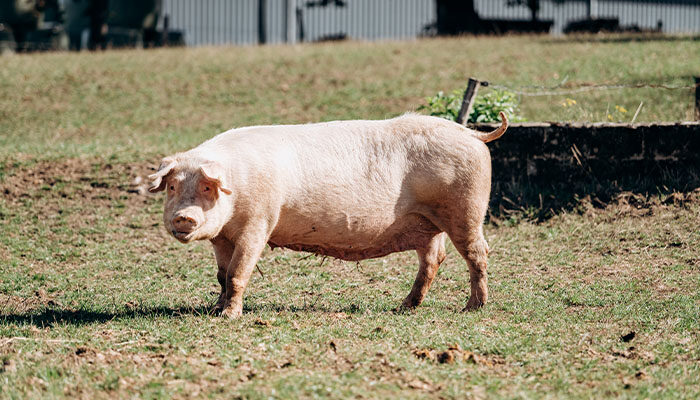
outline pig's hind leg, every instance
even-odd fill
[[[487,276],[487,259],[489,250],[489,246],[484,238],[480,227],[477,232],[473,233],[464,237],[457,236],[451,238],[455,247],[466,260],[469,268],[471,292],[470,297],[464,311],[469,311],[477,309],[486,304],[488,299]]]
[[[489,247],[483,235],[483,216],[485,213],[486,206],[479,207],[485,212],[473,212],[471,216],[462,221],[456,221],[452,224],[452,228],[447,232],[454,246],[466,261],[468,265],[470,277],[471,294],[464,311],[468,311],[477,309],[486,304],[488,298],[487,277],[487,260],[489,251]]]
[[[228,267],[231,261],[234,250],[233,243],[221,236],[211,240],[212,245],[214,249],[215,256],[218,268],[217,279],[221,287],[221,292],[217,301],[211,311],[214,312],[218,312],[222,310],[225,304],[226,284],[226,276]]]
[[[450,207],[446,207],[434,222],[439,227],[446,232],[456,249],[466,261],[469,269],[471,293],[464,311],[475,310],[486,304],[488,299],[487,276],[487,262],[489,247],[483,235],[483,223],[488,205],[488,190],[478,191],[479,196],[471,196],[461,201],[455,201]],[[469,192],[469,190],[455,190],[455,192]],[[486,183],[481,187],[489,187]]]
[[[440,265],[446,257],[445,244],[446,233],[438,233],[432,237],[426,245],[416,249],[420,263],[418,272],[411,291],[402,303],[402,307],[411,309],[416,307],[421,304],[437,272]]]

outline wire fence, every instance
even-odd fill
[[[458,123],[465,124],[469,118],[472,122],[498,122],[498,112],[501,111],[510,116],[515,122],[523,119],[516,113],[522,98],[516,100],[515,96],[522,97],[540,97],[551,96],[556,97],[585,92],[612,90],[639,89],[659,89],[669,91],[686,91],[694,94],[695,100],[694,109],[694,119],[700,123],[700,76],[695,76],[693,85],[654,83],[626,83],[610,84],[582,83],[578,84],[568,83],[568,76],[558,84],[549,86],[539,85],[523,85],[519,86],[496,83],[469,78],[462,97],[456,92],[446,95],[441,91],[435,96],[426,99],[428,104],[422,106],[418,109],[428,110],[430,114],[454,120]],[[628,112],[624,106],[615,105],[615,111],[610,112],[610,102],[604,114],[610,122],[620,118]],[[476,98],[480,87],[486,87],[497,90],[481,98]],[[565,108],[569,108],[577,104],[576,100],[566,97],[560,104]],[[630,123],[635,122],[646,101],[642,100],[637,107]],[[457,107],[460,97],[462,106]]]
[[[649,88],[671,90],[697,90],[700,84],[692,85],[677,85],[655,84],[584,84],[577,87],[562,89],[564,83],[554,86],[540,86],[536,85],[518,86],[511,86],[498,84],[482,81],[480,85],[490,87],[496,89],[506,90],[519,95],[528,97],[547,96],[556,96],[572,94],[600,90],[611,90],[630,89]]]

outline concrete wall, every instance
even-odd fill
[[[700,187],[700,122],[679,123],[641,124],[513,124],[501,139],[488,144],[491,151],[493,170],[493,205],[502,205],[504,200],[525,207],[530,205],[548,207],[564,207],[578,197],[593,195],[604,200],[622,191],[651,192],[689,191]],[[483,124],[472,127],[481,130],[493,130],[497,125]]]

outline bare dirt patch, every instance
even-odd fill
[[[160,224],[160,214],[148,209],[159,202],[159,197],[147,192],[148,177],[156,168],[148,163],[122,163],[93,159],[76,158],[24,163],[12,168],[4,167],[5,174],[0,182],[0,191],[3,195],[5,210],[0,209],[0,218],[19,224],[19,229],[9,232],[8,236],[28,237],[40,235],[47,240],[66,245],[79,240],[104,242],[115,238],[126,229],[132,230],[131,237],[136,238],[163,233],[158,229],[150,229]],[[31,223],[18,223],[20,219]]]
[[[49,306],[50,307],[59,307],[62,305],[50,295],[48,295],[42,288],[34,293],[34,296],[24,297],[8,294],[0,293],[0,310],[4,311],[9,310],[16,312],[27,312],[37,308]]]
[[[18,202],[25,198],[60,199],[67,202],[73,201],[88,202],[99,204],[115,199],[120,199],[132,204],[142,204],[147,197],[146,176],[154,171],[153,166],[147,163],[135,164],[127,164],[106,162],[95,159],[85,159],[75,158],[47,161],[41,161],[34,164],[26,164],[14,169],[5,168],[8,172],[0,183],[0,193],[4,193],[4,198],[12,203]]]
[[[492,367],[499,364],[503,364],[506,362],[500,357],[496,356],[480,355],[470,351],[462,349],[458,344],[449,344],[446,350],[440,350],[428,348],[419,348],[412,351],[413,355],[419,359],[431,361],[440,364],[448,364],[461,363],[474,364],[487,367]]]
[[[653,215],[656,210],[663,209],[667,209],[670,207],[679,207],[688,208],[693,204],[700,203],[700,188],[690,192],[674,192],[665,197],[645,195],[631,192],[622,192],[614,199],[609,204],[606,208],[615,212],[614,216],[619,217],[623,216],[642,217]]]

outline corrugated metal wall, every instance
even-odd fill
[[[314,41],[341,36],[358,40],[403,39],[414,38],[420,35],[425,26],[435,22],[435,6],[433,0],[346,0],[344,8],[333,4],[323,7],[307,7],[305,0],[298,0],[297,3],[301,10],[303,30],[304,41]],[[187,45],[205,45],[230,44],[245,45],[258,43],[258,12],[259,0],[163,0],[163,15],[169,15],[170,28],[184,31]],[[284,43],[286,39],[286,0],[266,0],[266,43]]]
[[[296,0],[301,12],[304,41],[314,41],[344,37],[357,40],[408,39],[419,37],[436,21],[436,6],[434,0],[344,0],[344,6],[338,6],[335,1],[329,1],[327,6],[309,6],[323,1]],[[249,45],[258,43],[258,24],[259,0],[163,0],[163,15],[169,15],[170,28],[184,31],[186,44],[195,46],[228,44]],[[618,17],[622,26],[636,25],[641,28],[655,29],[661,20],[664,33],[700,33],[700,0],[598,0],[596,17]],[[552,34],[560,34],[568,22],[586,17],[588,12],[588,0],[540,0],[539,19],[554,20]],[[265,34],[267,43],[284,43],[286,39],[286,0],[265,0]],[[475,0],[475,8],[480,17],[486,19],[530,19],[530,10],[523,5],[507,6],[507,0]]]

